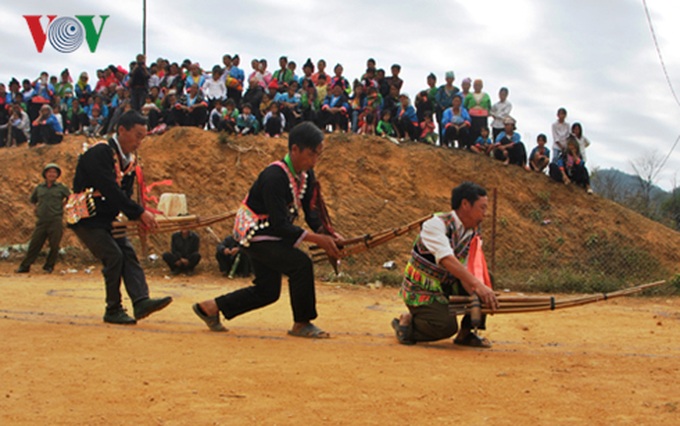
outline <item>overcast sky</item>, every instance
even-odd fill
[[[425,76],[433,71],[441,84],[446,70],[455,70],[457,86],[466,77],[481,78],[495,103],[499,87],[508,86],[518,128],[528,148],[534,146],[537,133],[549,134],[558,106],[569,111],[568,122],[580,121],[592,144],[588,152],[588,167],[617,168],[632,174],[631,162],[656,150],[658,157],[665,157],[680,133],[680,111],[666,83],[646,20],[642,1],[629,0],[397,1],[328,1],[294,0],[203,1],[147,0],[147,51],[150,61],[160,56],[179,62],[187,57],[207,68],[220,63],[223,53],[239,53],[246,73],[252,57],[266,58],[273,73],[279,56],[286,55],[300,66],[310,57],[314,62],[323,57],[330,66],[341,63],[349,80],[362,75],[367,57],[376,58],[379,67],[388,70],[392,63],[402,64],[403,89],[412,97],[426,86]],[[55,75],[68,66],[73,76],[84,70],[93,75],[95,70],[109,64],[128,64],[142,48],[142,0],[96,2],[81,0],[50,1],[26,0],[0,5],[0,81],[7,83],[11,77],[35,79],[43,69]],[[69,55],[57,52],[48,41],[42,53],[38,53],[23,15],[49,15],[65,16],[86,15],[108,15],[96,52],[91,53],[85,44]],[[680,10],[674,1],[652,0],[647,1],[659,42],[673,84],[680,90]],[[674,174],[680,183],[680,146],[669,159],[657,183],[665,189],[671,188]]]

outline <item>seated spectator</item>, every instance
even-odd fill
[[[399,95],[400,104],[397,110],[396,128],[398,135],[401,140],[407,139],[412,141],[416,141],[418,136],[418,120],[415,108],[411,105],[409,96],[405,92]]]
[[[43,104],[39,112],[39,116],[32,123],[30,147],[40,144],[57,144],[63,141],[63,129],[54,115],[52,109],[48,104]]]
[[[366,95],[364,91],[364,87],[359,81],[355,80],[354,91],[350,97],[349,102],[351,113],[351,129],[353,133],[358,133],[360,129],[362,124],[359,119],[365,107],[366,103]]]
[[[348,131],[349,115],[348,117],[349,106],[341,84],[336,84],[332,89],[332,93],[326,96],[322,105],[321,118],[322,125],[328,133],[340,130],[344,132]]]
[[[364,87],[365,90],[367,91],[368,88],[373,87],[379,90],[379,86],[375,76],[375,68],[367,68],[361,82]]]
[[[171,90],[175,90],[176,93],[183,93],[184,87],[184,80],[181,74],[179,65],[175,61],[169,66],[168,73],[161,79],[160,86],[165,92],[169,92]]]
[[[342,74],[344,70],[343,66],[340,64],[335,64],[334,71],[335,75],[331,78],[329,83],[331,88],[336,85],[340,85],[347,97],[349,96],[352,90],[349,82]]]
[[[427,111],[423,114],[424,120],[419,124],[420,130],[420,136],[419,141],[427,143],[431,145],[436,145],[438,140],[438,135],[436,131],[436,128],[431,111]]]
[[[513,118],[508,116],[504,120],[505,126],[504,131],[499,134],[494,143],[494,156],[497,160],[502,161],[505,165],[512,164],[527,168],[526,163],[526,153],[524,145],[521,141],[521,137],[516,131],[516,122]]]
[[[302,86],[302,80],[308,80],[312,82],[312,85],[314,85],[313,79],[312,78],[314,71],[315,68],[313,63],[309,57],[305,63],[304,63],[302,67],[303,75],[301,76],[300,77],[299,81]]]
[[[220,130],[226,131],[226,132],[231,134],[236,133],[236,129],[237,119],[240,115],[239,111],[236,107],[236,102],[232,99],[226,99],[225,106],[222,112],[222,120],[221,124],[222,126]]]
[[[74,87],[68,67],[61,72],[60,76],[60,80],[55,86],[55,93],[60,96],[64,97],[67,89],[70,89],[73,94]]]
[[[274,137],[279,137],[284,130],[286,121],[284,116],[279,110],[279,104],[276,102],[272,102],[270,106],[269,112],[264,116],[263,121],[263,127],[265,132],[267,136]]]
[[[200,89],[203,85],[206,79],[198,63],[192,63],[189,67],[189,73],[184,81],[184,90],[187,95],[191,86],[196,86],[200,93]]]
[[[48,101],[52,101],[52,96],[56,93],[53,85],[49,81],[49,77],[47,71],[42,71],[39,78],[35,80],[34,87],[34,92],[35,96],[40,96]]]
[[[223,128],[223,118],[225,114],[225,109],[220,99],[215,99],[213,107],[210,112],[208,122],[208,129],[215,131],[221,131]]]
[[[223,276],[231,278],[238,277],[248,277],[251,273],[251,266],[249,257],[240,248],[240,244],[231,236],[227,236],[222,242],[217,245],[216,254],[216,259],[219,265],[219,269]]]
[[[398,64],[393,64],[391,67],[391,76],[386,78],[386,83],[390,86],[397,86],[399,93],[403,85],[403,80],[399,76],[402,67]]]
[[[198,84],[191,84],[188,88],[188,93],[182,96],[178,102],[174,105],[174,122],[181,126],[193,126],[201,128],[204,128],[207,120],[207,104],[199,90]]]
[[[75,134],[79,134],[83,132],[83,128],[89,125],[89,119],[86,113],[82,107],[78,99],[74,98],[71,102],[71,106],[66,109],[62,114],[65,120],[65,127],[69,133]]]
[[[259,117],[260,107],[261,102],[263,97],[265,93],[264,89],[260,86],[257,79],[250,79],[248,88],[242,96],[241,107],[246,103],[248,103],[255,114]]]
[[[291,72],[293,77],[293,81],[294,81],[299,84],[297,85],[300,86],[301,84],[301,80],[298,75],[297,77],[296,70],[297,67],[296,62],[292,61],[291,60],[288,64],[288,68]]]
[[[378,85],[378,89],[380,94],[382,95],[383,99],[385,99],[389,96],[390,92],[390,86],[385,77],[385,71],[382,69],[376,69],[376,75],[375,79]],[[398,94],[398,89],[397,92]]]
[[[328,87],[329,89],[328,83],[327,85],[328,80],[325,74],[321,74],[321,76],[320,74],[315,82],[314,82],[318,97],[323,101],[328,95]]]
[[[499,101],[492,106],[490,112],[491,117],[493,117],[492,126],[492,137],[495,142],[497,137],[504,129],[504,119],[510,115],[512,108],[512,104],[507,99],[509,92],[507,88],[503,87],[499,90]]]
[[[464,148],[469,147],[469,139],[470,117],[467,111],[462,105],[462,99],[458,96],[454,96],[452,102],[452,106],[445,110],[442,116],[441,126],[444,132],[443,141],[443,145],[451,148],[455,147],[454,141],[458,141],[458,148]]]
[[[262,77],[265,89],[268,90],[269,86],[273,79],[272,74],[267,69],[268,65],[267,60],[263,58],[264,59],[260,59],[259,64],[260,73],[262,74]],[[274,94],[274,93],[269,92],[271,97],[273,98]]]
[[[202,89],[202,93],[208,104],[207,107],[210,111],[213,109],[216,100],[225,101],[227,98],[227,89],[222,78],[223,72],[221,68],[217,65],[215,65],[212,70],[211,76],[205,79],[201,87]]]
[[[279,61],[280,69],[274,72],[272,79],[277,81],[278,91],[280,93],[285,93],[292,82],[295,81],[294,73],[288,67],[288,60],[286,56],[280,56]]]
[[[9,118],[8,124],[10,128],[8,131],[9,140],[5,142],[5,146],[17,146],[27,142],[30,138],[30,121],[27,113],[22,109],[20,104],[16,103],[11,106],[12,113]]]
[[[567,112],[566,108],[559,108],[557,112],[557,121],[552,124],[553,148],[552,146],[553,162],[555,162],[561,157],[561,153],[566,147],[566,140],[570,134],[571,128],[570,124],[566,122]]]
[[[159,124],[160,120],[161,110],[152,99],[150,95],[145,96],[145,101],[141,108],[141,112],[143,116],[147,117],[147,126],[148,130],[154,129]]]
[[[200,240],[199,235],[195,232],[185,229],[173,234],[171,238],[171,251],[163,253],[163,260],[169,265],[172,275],[177,275],[182,272],[188,275],[193,275],[195,268],[200,261],[201,257],[199,252]]]
[[[274,101],[278,103],[286,121],[285,131],[289,131],[293,127],[299,122],[302,116],[300,109],[300,96],[297,92],[297,82],[292,81],[287,84],[286,92],[281,93],[277,93],[274,99]]]
[[[585,165],[585,161],[581,158],[579,143],[573,136],[567,136],[566,147],[557,160],[550,164],[549,169],[549,173],[552,179],[558,182],[568,185],[572,182],[586,189],[588,194],[592,194],[593,192],[590,186],[589,177],[589,173]]]
[[[444,129],[441,125],[444,111],[448,109],[452,104],[454,98],[458,96],[460,89],[456,86],[452,85],[455,79],[455,75],[453,71],[448,71],[445,75],[445,79],[446,83],[438,88],[435,95],[435,112],[437,121],[440,125],[439,131],[440,133],[440,138],[444,143]]]
[[[480,136],[477,137],[472,145],[471,144],[470,150],[473,152],[483,154],[488,156],[494,148],[493,140],[489,136],[489,130],[487,126],[480,128]]]
[[[392,123],[391,116],[391,110],[384,110],[381,114],[381,118],[378,122],[377,126],[375,130],[376,134],[383,137],[396,137],[396,132]]]
[[[317,72],[313,74],[311,78],[318,90],[318,85],[319,85],[318,81],[321,76],[323,76],[326,82],[327,83],[328,83],[329,77],[326,73],[325,71],[326,67],[326,62],[324,59],[320,59],[317,63],[317,67],[318,71]]]
[[[235,129],[238,136],[250,134],[257,134],[259,127],[259,122],[254,114],[252,114],[252,109],[250,103],[244,103],[242,106],[242,113],[238,116]]]
[[[582,127],[580,123],[576,122],[571,127],[571,133],[575,138],[579,144],[580,152],[584,162],[587,161],[586,152],[586,148],[590,147],[590,141],[583,135],[583,131]]]
[[[545,146],[547,143],[547,138],[545,134],[539,134],[537,137],[537,146],[533,148],[530,154],[529,159],[529,163],[530,169],[536,172],[542,173],[550,162],[550,150]]]
[[[74,89],[76,98],[80,101],[81,106],[87,105],[89,99],[92,94],[92,89],[88,83],[89,77],[87,72],[82,72],[79,77]]]
[[[489,95],[482,91],[483,87],[483,82],[480,78],[473,81],[473,92],[467,95],[464,100],[463,106],[467,109],[471,119],[471,126],[470,131],[471,140],[475,140],[481,133],[481,128],[488,126],[488,118],[491,108],[491,101]]]
[[[431,114],[436,110],[436,103],[435,99],[438,89],[435,84],[437,80],[435,74],[431,73],[426,78],[428,89],[423,90],[416,96],[415,105],[418,115],[419,122],[423,123],[425,111]]]
[[[259,114],[260,120],[263,120],[265,115],[269,112],[271,105],[273,101],[269,94],[265,92],[262,97],[261,100],[259,107]]]
[[[300,105],[302,113],[302,121],[310,121],[320,127],[319,116],[321,109],[321,103],[322,101],[318,96],[316,89],[311,80],[303,80],[303,84],[306,86],[302,93],[300,101]]]
[[[377,87],[369,86],[367,93],[365,103],[363,110],[359,117],[359,121],[361,123],[361,134],[374,134],[375,132],[378,119],[381,115],[382,107],[382,97],[379,93]]]
[[[397,86],[390,86],[389,91],[387,96],[383,97],[382,110],[390,110],[393,122],[394,125],[396,122],[398,110],[400,103],[399,94],[399,90]]]
[[[98,137],[103,135],[104,123],[104,119],[101,114],[101,110],[96,104],[92,109],[89,118],[89,124],[86,128],[85,133],[87,136],[94,137]]]

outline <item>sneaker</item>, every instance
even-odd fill
[[[114,311],[106,311],[106,312],[103,318],[103,322],[114,324],[128,325],[132,325],[136,324],[136,320],[128,315],[122,307]]]
[[[139,301],[134,304],[134,316],[137,320],[145,318],[149,316],[149,315],[166,307],[172,302],[172,297],[167,297],[155,299],[149,298]]]
[[[219,316],[219,314],[212,316],[206,314],[200,309],[197,303],[192,306],[194,312],[200,319],[204,321],[210,330],[216,332],[225,332],[229,330],[222,325]]]

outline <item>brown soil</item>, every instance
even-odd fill
[[[451,188],[465,179],[476,181],[488,188],[498,190],[498,209],[497,260],[507,266],[527,269],[535,266],[545,247],[539,242],[551,241],[561,235],[560,259],[570,259],[581,256],[586,239],[592,235],[606,235],[618,243],[633,246],[649,253],[669,272],[680,272],[680,234],[619,205],[599,197],[586,195],[582,189],[553,183],[546,177],[525,172],[516,167],[504,167],[489,158],[417,144],[397,146],[386,139],[336,134],[327,137],[326,149],[317,171],[335,227],[347,238],[404,224],[430,213],[448,209]],[[261,137],[229,138],[221,142],[216,134],[193,128],[175,128],[164,135],[146,138],[140,151],[147,183],[171,178],[175,185],[154,190],[155,196],[164,191],[187,193],[190,214],[209,215],[234,210],[245,195],[254,178],[265,165],[286,154],[286,140]],[[4,150],[0,163],[6,185],[0,186],[0,246],[23,243],[29,239],[34,223],[32,208],[26,200],[34,186],[40,182],[40,171],[46,162],[57,161],[65,171],[61,180],[70,185],[75,164],[85,138],[71,135],[60,145],[29,149],[23,147]],[[399,270],[404,265],[413,233],[368,252],[345,260],[343,270],[370,279],[386,260],[395,260]],[[66,232],[63,245],[76,248],[61,267],[92,262],[71,232]],[[150,240],[151,252],[161,253],[169,247],[169,235],[155,235]],[[213,259],[214,240],[206,231],[200,231],[203,238],[202,251],[205,259]],[[552,226],[541,226],[531,217],[533,211],[540,211],[552,221]],[[228,234],[233,224],[229,221],[212,226],[219,236]],[[202,268],[214,270],[217,265],[212,261],[203,263]],[[483,230],[489,240],[490,225]],[[320,268],[325,275],[329,268]]]
[[[149,282],[154,295],[173,295],[174,304],[134,326],[114,326],[101,323],[104,292],[99,274],[14,275],[8,262],[0,265],[0,331],[3,343],[0,364],[0,424],[167,424],[172,425],[195,424],[486,424],[490,425],[569,424],[676,425],[680,423],[680,397],[676,389],[680,368],[680,299],[674,298],[623,298],[564,311],[492,316],[486,335],[495,345],[489,350],[464,349],[451,344],[450,340],[407,347],[397,344],[388,322],[403,309],[395,290],[318,284],[319,324],[333,335],[330,340],[312,341],[286,336],[291,317],[285,290],[279,303],[228,322],[229,333],[212,333],[191,313],[191,303],[246,285],[246,281],[230,281],[205,274],[189,278],[154,278]]]

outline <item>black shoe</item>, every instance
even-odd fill
[[[20,266],[15,272],[16,273],[29,273],[30,271],[30,267],[24,267]]]
[[[172,301],[172,297],[167,297],[156,299],[149,298],[139,301],[134,304],[134,316],[137,320],[145,318],[151,314],[164,308],[169,305]]]
[[[51,274],[53,272],[54,268],[55,267],[49,266],[44,266],[43,269],[46,273]]]
[[[136,324],[136,320],[128,315],[124,309],[121,308],[114,311],[106,311],[106,312],[103,318],[104,322],[113,324],[132,325]]]

